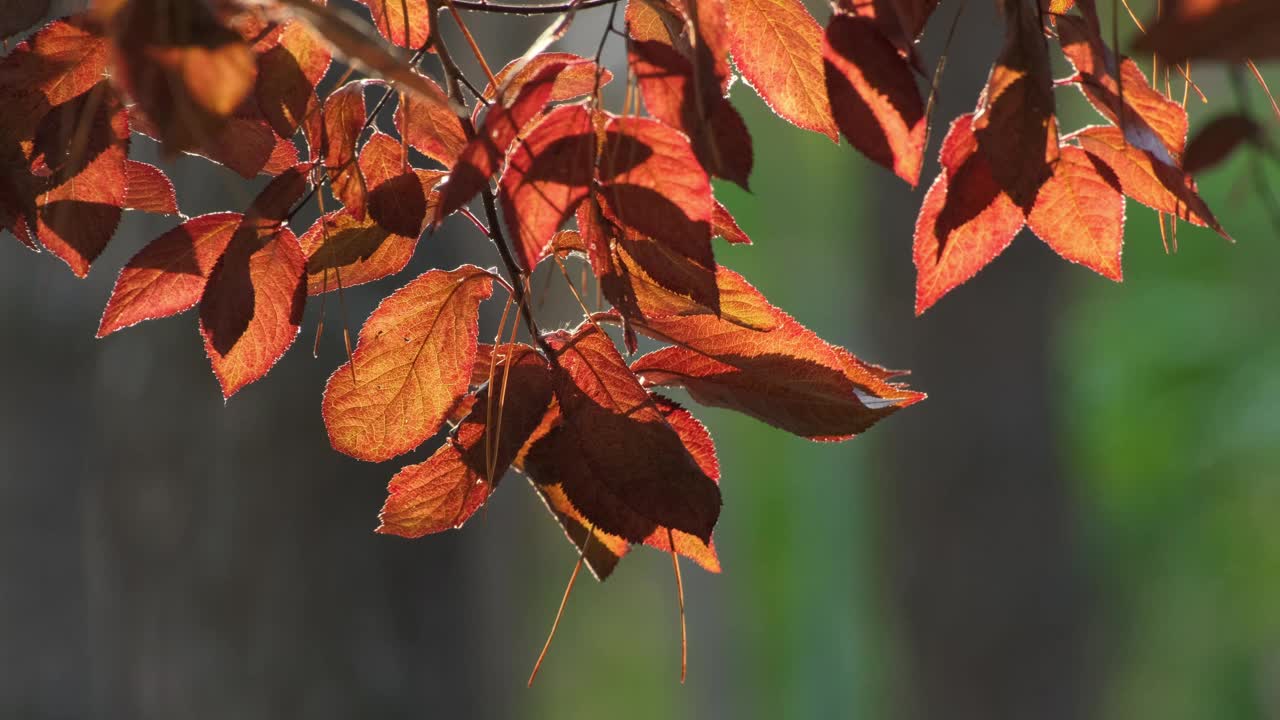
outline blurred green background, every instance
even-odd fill
[[[132,220],[87,282],[77,285],[55,261],[0,242],[4,392],[0,417],[0,718],[157,717],[910,718],[1280,719],[1280,283],[1280,233],[1258,192],[1280,193],[1280,166],[1245,154],[1204,175],[1201,191],[1238,243],[1182,226],[1176,254],[1165,254],[1153,212],[1130,202],[1122,286],[1060,261],[1030,234],[923,319],[912,319],[911,229],[921,196],[845,147],[786,126],[741,83],[731,91],[757,143],[751,194],[725,184],[716,189],[756,245],[716,248],[719,261],[739,271],[801,322],[873,363],[915,369],[911,382],[931,398],[847,444],[812,444],[728,412],[695,408],[718,442],[726,504],[716,538],[725,572],[714,576],[685,564],[690,644],[688,684],[679,686],[679,626],[669,557],[641,549],[606,583],[580,582],[536,686],[523,688],[576,556],[522,480],[510,479],[489,510],[461,531],[412,543],[370,534],[386,480],[398,466],[366,467],[332,453],[319,420],[319,388],[342,354],[335,336],[318,362],[296,347],[269,379],[222,407],[189,317],[143,325],[100,343],[90,339],[115,269],[167,222]],[[943,83],[936,128],[972,106],[998,42],[988,7],[966,9]],[[488,257],[488,248],[461,223],[421,244],[415,271]],[[1192,129],[1238,105],[1236,86],[1220,68],[1196,72],[1211,104],[1191,103]],[[348,295],[353,329],[397,280]],[[203,163],[185,160],[169,166],[179,187],[207,182]],[[1249,78],[1247,101],[1277,142],[1280,125]],[[1064,128],[1101,122],[1063,90]],[[191,197],[188,213],[217,209],[218,197]],[[599,10],[580,19],[585,37],[604,20]],[[933,28],[925,57],[937,58],[943,32]],[[508,37],[498,25],[479,28],[484,42]],[[592,39],[563,49],[591,53]]]

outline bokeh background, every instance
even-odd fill
[[[719,443],[726,506],[716,535],[725,573],[684,569],[690,633],[689,682],[679,685],[679,625],[669,556],[637,550],[607,583],[580,582],[536,686],[523,687],[577,555],[518,476],[463,530],[412,542],[372,534],[387,480],[400,465],[365,466],[329,449],[318,407],[324,380],[343,358],[338,318],[356,330],[380,296],[426,268],[494,260],[486,242],[459,220],[421,243],[413,267],[397,278],[346,293],[345,310],[330,300],[320,359],[308,352],[320,304],[311,302],[302,338],[268,378],[223,404],[190,315],[141,325],[98,342],[92,336],[117,268],[173,220],[131,216],[87,280],[79,283],[55,260],[0,240],[0,718],[801,718],[1277,720],[1280,712],[1280,235],[1260,193],[1280,190],[1277,163],[1241,155],[1202,178],[1203,193],[1238,243],[1183,226],[1176,253],[1165,254],[1153,213],[1130,202],[1123,286],[1062,262],[1030,234],[922,319],[912,318],[911,232],[923,189],[913,191],[847,148],[786,126],[741,83],[732,92],[756,139],[753,192],[717,187],[756,245],[717,248],[718,257],[823,336],[876,363],[907,368],[930,399],[847,444],[812,444],[727,412],[698,410]],[[1000,42],[990,7],[969,2],[950,48],[933,144],[950,118],[971,108]],[[189,215],[245,204],[253,191],[199,159],[164,160],[142,141],[138,147],[172,174]],[[1207,67],[1195,73],[1211,104],[1191,103],[1193,127],[1246,101],[1278,140],[1277,122],[1253,84]],[[473,17],[496,62],[519,53],[542,24]],[[583,12],[563,49],[591,54],[609,11]],[[937,59],[959,3],[944,2],[925,42],[925,58]],[[1065,128],[1101,121],[1070,91],[1060,92]],[[562,282],[551,278],[543,311],[550,318],[566,306]],[[1280,67],[1263,70],[1279,86]]]

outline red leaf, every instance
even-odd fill
[[[603,532],[597,528],[589,529],[591,522],[570,502],[561,485],[535,485],[535,489],[564,530],[567,537],[584,555],[588,567],[599,580],[605,580],[631,548],[631,543],[621,537]],[[650,394],[654,404],[666,419],[704,473],[714,481],[719,482],[719,468],[713,443],[705,428],[692,415],[675,403],[659,395]],[[642,542],[663,552],[670,552],[668,531],[674,540],[678,553],[693,560],[710,572],[720,572],[720,564],[713,544],[681,531],[658,527]],[[592,540],[587,542],[588,533]]]
[[[561,423],[533,445],[525,457],[525,469],[539,485],[560,485],[571,504],[580,510],[591,526],[631,541],[643,541],[660,525],[687,532],[708,541],[720,511],[720,494],[717,485],[697,464],[681,440],[630,371],[608,337],[589,323],[570,335],[562,331],[547,337],[558,356],[554,387],[561,411]]]
[[[447,167],[453,167],[467,142],[461,119],[446,105],[425,101],[412,94],[401,95],[401,101],[396,110],[395,123],[397,130],[410,146],[427,156],[440,162]],[[424,77],[423,82],[436,86],[433,81]]]
[[[236,233],[210,275],[200,302],[200,328],[206,351],[225,398],[229,398],[245,386],[263,377],[293,343],[299,331],[306,297],[304,281],[304,258],[295,235],[286,227],[281,227],[263,243],[253,231]]]
[[[246,212],[246,224],[264,227],[279,225],[288,218],[290,212],[308,188],[310,165],[303,164],[291,168],[273,179],[255,198]]]
[[[431,18],[427,0],[357,0],[369,8],[374,25],[383,36],[399,47],[414,49],[425,46],[430,34],[430,24]]]
[[[551,401],[553,393],[550,370],[542,356],[527,345],[509,346],[496,366],[493,384],[478,394],[470,412],[437,452],[426,462],[405,467],[392,480],[388,489],[389,495],[381,511],[379,532],[411,538],[460,526],[484,503],[531,434],[538,428]],[[489,391],[498,392],[502,400],[488,400]],[[487,453],[492,453],[492,477],[490,471]],[[490,407],[493,413],[493,424],[489,420]],[[509,367],[511,378],[504,378]]]
[[[241,224],[242,216],[237,213],[216,213],[195,217],[152,241],[136,254],[121,271],[103,314],[97,333],[99,338],[142,321],[175,315],[195,306],[203,294],[208,275]]]
[[[1166,62],[1181,63],[1188,59],[1207,58],[1237,62],[1280,58],[1280,7],[1272,0],[1184,0],[1180,2],[1170,2],[1162,16],[1147,28],[1147,33],[1135,42],[1139,50],[1158,53]]]
[[[927,192],[916,224],[913,255],[917,273],[915,311],[919,316],[949,291],[970,279],[1009,245],[1025,223],[1023,213],[1000,189],[983,154],[977,152],[977,140],[973,132],[973,115],[964,115],[955,120],[943,144],[941,155],[943,169]]]
[[[798,435],[817,440],[844,440],[864,431],[879,420],[925,397],[888,381],[884,370],[864,364],[843,349],[830,345],[769,302],[741,278],[735,278],[741,289],[730,302],[752,305],[753,313],[767,315],[772,321],[761,331],[711,315],[652,317],[637,322],[637,328],[650,336],[676,344],[642,357],[632,364],[632,368],[646,384],[684,386],[699,403],[736,410]]]
[[[499,71],[495,76],[507,99],[519,95],[520,89],[548,66],[559,64],[565,65],[557,76],[547,102],[559,102],[594,93],[597,86],[597,78],[601,89],[614,78],[609,70],[596,65],[594,61],[571,53],[555,52],[545,52],[530,58],[526,64],[522,58],[513,61]],[[491,101],[497,98],[497,88],[489,82],[482,93],[483,98]],[[484,104],[478,102],[472,120],[477,117]]]
[[[838,141],[838,131],[823,82],[823,30],[799,0],[735,0],[729,3],[729,39],[734,60],[744,77],[777,114],[799,127],[826,135],[834,141]]]
[[[284,24],[278,43],[256,57],[258,72],[255,88],[255,97],[260,111],[280,138],[292,137],[309,113],[313,112],[318,103],[314,89],[330,67],[332,56],[327,46],[308,31],[306,25],[296,20]]]
[[[871,159],[894,172],[913,186],[918,183],[926,141],[926,122],[924,105],[910,67],[898,51],[878,30],[872,19],[836,14],[827,28],[823,44],[825,82],[835,120],[841,131],[852,144]]]
[[[1194,180],[1181,170],[1162,161],[1150,152],[1127,143],[1119,128],[1091,127],[1073,135],[1083,149],[1109,167],[1118,179],[1120,188],[1125,195],[1158,211],[1175,216],[1194,225],[1210,227],[1225,238],[1229,238],[1208,207],[1198,195]]]
[[[298,163],[296,148],[289,140],[280,138],[254,107],[247,105],[241,108],[247,113],[222,119],[213,134],[204,136],[199,144],[185,148],[184,152],[200,156],[226,166],[247,180],[263,173],[274,175]],[[160,130],[136,105],[130,108],[130,122],[134,131],[157,140],[164,139]]]
[[[35,230],[40,243],[65,262],[78,277],[83,277],[114,234],[127,201],[127,155],[130,135],[127,114],[105,81],[83,95],[56,108],[45,118],[36,139],[35,147],[50,172],[35,204],[38,212]],[[77,132],[82,128],[86,115],[89,119],[88,141],[77,142]]]
[[[50,107],[63,104],[90,90],[102,80],[105,73],[109,50],[106,39],[86,25],[73,20],[56,20],[15,47],[0,63],[0,86],[10,91],[39,91]],[[37,122],[40,117],[26,118],[31,122]]]
[[[659,238],[678,247],[704,246],[709,257],[710,224],[714,206],[709,179],[694,155],[686,136],[656,121],[631,117],[613,117],[606,125],[599,167],[601,196],[610,214],[626,227],[650,238]]]
[[[1059,145],[1052,80],[1046,43],[1039,17],[1019,2],[1008,2],[1006,6],[1006,41],[1000,56],[992,71],[972,124],[981,152],[986,156],[993,176],[1006,195],[1025,213],[1031,210],[1041,186],[1050,176],[1057,158]]]
[[[431,215],[437,196],[432,190],[444,175],[440,172],[427,170],[404,171],[405,164],[400,144],[385,134],[375,133],[366,144],[358,161],[370,186],[368,217],[357,220],[349,208],[330,213],[313,225],[299,240],[308,258],[308,292],[313,295],[338,289],[339,276],[344,287],[370,282],[401,271],[412,257],[426,218]]]
[[[670,44],[654,40],[634,40],[629,45],[629,61],[649,113],[660,122],[683,131],[690,137],[695,155],[708,173],[728,179],[747,189],[753,161],[751,138],[743,120],[727,99],[717,93],[699,93],[693,74],[693,65]]]
[[[549,251],[552,237],[562,224],[572,216],[578,204],[587,196],[592,178],[596,138],[588,112],[584,107],[575,105],[555,109],[535,125],[511,155],[508,166],[500,181],[500,198],[506,220],[524,268],[532,270]]]
[[[711,227],[712,234],[723,238],[731,244],[742,244],[749,245],[753,243],[748,235],[741,229],[734,218],[724,206],[717,201],[714,206]]]
[[[358,80],[350,82],[331,93],[324,103],[323,111],[324,143],[323,157],[334,195],[359,219],[364,219],[367,189],[364,177],[356,160],[357,144],[366,119],[366,108],[364,94],[367,81]]]
[[[495,105],[490,108],[476,136],[465,147],[440,190],[441,196],[433,224],[437,224],[482,191],[499,167],[502,159],[522,128],[544,110],[554,89],[556,78],[566,65],[559,63],[553,63],[546,66],[532,79],[526,83],[507,106]]]
[[[160,168],[143,162],[128,160],[126,166],[126,188],[125,209],[136,210],[158,214],[179,214],[176,196],[172,183]]]
[[[1176,165],[1183,152],[1188,128],[1187,115],[1182,106],[1165,97],[1150,85],[1145,76],[1132,59],[1124,58],[1121,63],[1124,103],[1121,107],[1121,90],[1115,78],[1115,56],[1089,22],[1073,16],[1064,16],[1056,19],[1063,53],[1076,69],[1076,82],[1095,109],[1114,124],[1122,126],[1130,143],[1151,152],[1167,164]]]
[[[1065,259],[1083,265],[1114,281],[1122,281],[1121,257],[1124,227],[1124,200],[1114,177],[1104,177],[1103,172],[1110,174],[1109,169],[1096,162],[1082,149],[1067,146],[1063,148],[1051,178],[1042,187],[1035,205],[1028,217],[1028,227]]]
[[[362,328],[352,361],[338,368],[329,379],[323,402],[323,414],[333,448],[358,459],[379,462],[412,450],[436,432],[458,398],[466,392],[476,352],[478,307],[493,292],[489,272],[466,264],[453,271],[430,270],[383,300]]]

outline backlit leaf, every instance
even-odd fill
[[[453,271],[430,270],[383,300],[363,326],[352,360],[337,369],[327,382],[322,411],[333,448],[358,459],[379,462],[410,451],[437,432],[456,400],[466,392],[476,352],[478,305],[492,294],[492,281],[487,271],[466,264]]]
[[[799,127],[826,135],[834,141],[838,141],[838,130],[832,114],[823,79],[823,30],[799,0],[731,0],[727,3],[729,38],[734,61],[744,77],[777,114]]]
[[[263,239],[253,232],[236,233],[210,274],[200,301],[200,329],[206,351],[225,398],[229,398],[246,385],[262,378],[293,343],[300,329],[305,301],[304,268],[305,260],[294,234],[285,226]]]
[[[1065,259],[1081,264],[1112,280],[1122,281],[1121,255],[1124,229],[1124,200],[1116,180],[1105,165],[1095,161],[1082,149],[1064,146],[1051,177],[1041,189],[1035,205],[1028,217],[1028,227]]]
[[[159,214],[179,214],[175,191],[170,180],[158,167],[140,161],[128,160],[126,166],[126,188],[125,209],[136,210]]]
[[[700,467],[604,333],[589,323],[570,334],[559,331],[547,339],[558,354],[554,388],[561,412],[561,423],[530,448],[525,459],[525,469],[539,485],[559,485],[571,503],[582,513],[591,526],[634,542],[642,541],[660,526],[687,532],[708,541],[721,509],[719,487]]]
[[[427,0],[358,0],[367,6],[371,13],[374,27],[386,38],[399,47],[408,48],[417,48],[425,45],[430,33],[430,15]]]
[[[925,149],[926,122],[924,105],[910,67],[898,51],[877,29],[872,20],[864,17],[836,15],[826,29],[823,44],[825,86],[836,123],[849,142],[875,162],[890,169],[913,186],[918,183]]]
[[[241,224],[242,216],[238,213],[215,213],[192,218],[154,239],[133,256],[120,273],[102,317],[97,333],[99,338],[142,321],[174,315],[194,307],[203,295],[208,275]]]

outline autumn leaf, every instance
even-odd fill
[[[654,120],[630,117],[613,117],[606,123],[599,164],[600,197],[609,214],[623,226],[647,237],[659,239],[681,247],[705,246],[709,256],[710,224],[714,206],[709,179],[694,155],[686,136]]]
[[[294,234],[286,227],[281,227],[264,239],[254,232],[236,233],[210,274],[200,301],[200,329],[206,351],[225,398],[229,398],[245,386],[263,377],[293,343],[299,331],[306,297],[304,278],[305,259]]]
[[[404,48],[417,48],[425,45],[430,33],[430,14],[427,0],[357,0],[368,7],[372,16],[373,24],[380,34],[395,45]]]
[[[405,467],[392,479],[388,488],[389,495],[379,515],[381,522],[378,532],[408,537],[416,537],[460,526],[482,505],[505,473],[528,438],[541,423],[553,396],[552,377],[546,360],[531,347],[524,345],[507,345],[498,353],[493,382],[477,394],[471,410],[441,447],[425,462]],[[488,363],[483,364],[487,380]]]
[[[562,527],[567,538],[582,553],[589,568],[601,582],[608,577],[633,545],[623,538],[594,528],[590,522],[570,501],[560,485],[539,485],[534,482],[534,488]],[[719,482],[719,466],[713,442],[705,427],[685,409],[661,395],[650,394],[652,400],[704,473],[715,482]],[[671,550],[668,532],[678,554],[691,559],[710,572],[719,573],[721,568],[714,544],[677,530],[659,527],[643,540],[644,544],[668,554]]]
[[[495,105],[491,107],[476,135],[464,148],[446,181],[440,188],[441,197],[433,223],[438,224],[481,191],[500,167],[501,161],[520,132],[532,119],[543,111],[555,87],[556,78],[566,65],[560,63],[547,64],[533,79],[525,83],[508,105]]]
[[[927,125],[924,106],[911,69],[899,52],[878,30],[871,19],[837,14],[828,26],[823,39],[824,78],[835,122],[850,143],[869,158],[889,169],[913,186],[918,183],[924,155]]]
[[[499,182],[501,204],[523,266],[531,270],[548,253],[552,237],[560,226],[573,215],[578,204],[587,197],[593,173],[596,138],[588,111],[582,106],[574,105],[555,109],[533,127],[511,154],[508,165]]]
[[[750,135],[742,118],[727,99],[717,93],[700,93],[697,84],[692,63],[669,44],[653,40],[633,40],[629,45],[629,62],[650,115],[661,122],[686,133],[691,139],[695,155],[707,173],[728,179],[746,188],[753,163],[753,153]]]
[[[1053,172],[1052,167],[1056,162],[1059,144],[1053,86],[1046,44],[1039,18],[1021,2],[1007,2],[1006,7],[1006,41],[1000,56],[993,67],[972,123],[980,151],[986,156],[992,176],[1006,195],[1025,213],[1030,212],[1040,188]]]
[[[48,173],[43,179],[35,205],[37,212],[34,225],[35,234],[40,243],[66,264],[76,276],[83,277],[114,234],[127,201],[127,157],[130,133],[127,113],[104,81],[82,95],[57,107],[47,115],[35,140],[36,159]],[[86,118],[88,133],[80,133]]]
[[[594,61],[571,53],[557,52],[546,52],[535,56],[526,62],[521,59],[513,61],[499,71],[495,76],[498,86],[488,82],[482,92],[482,99],[489,101],[497,99],[499,87],[506,98],[516,96],[527,83],[535,78],[548,66],[563,64],[563,68],[557,74],[547,102],[562,102],[593,93],[597,88],[597,81],[601,88],[611,82],[613,75],[608,69],[598,66]],[[472,116],[474,121],[485,104],[478,102]]]
[[[352,359],[337,369],[327,383],[322,408],[332,447],[357,459],[378,462],[412,450],[435,433],[458,398],[466,392],[476,351],[479,304],[493,293],[489,272],[466,264],[453,271],[430,270],[383,300],[363,326]]]
[[[299,240],[308,259],[308,292],[313,295],[338,290],[339,278],[344,288],[377,280],[402,271],[413,255],[420,235],[437,199],[433,189],[444,175],[438,171],[414,169],[407,170],[401,144],[384,133],[374,133],[364,146],[358,160],[369,187],[368,215],[361,220],[348,208],[329,213],[317,221]]]
[[[659,526],[686,532],[708,542],[720,511],[720,492],[715,482],[703,471],[615,349],[611,340],[593,324],[585,324],[573,333],[559,332],[548,336],[547,341],[557,354],[554,385],[562,422],[530,448],[525,459],[525,470],[540,485],[558,485],[593,527],[633,542],[643,541]]]
[[[1176,217],[1192,224],[1213,229],[1225,238],[1230,239],[1209,208],[1199,196],[1193,179],[1180,169],[1166,163],[1149,151],[1129,144],[1119,128],[1103,127],[1090,127],[1071,136],[1081,147],[1111,170],[1125,195],[1158,211]]]
[[[746,80],[778,115],[800,128],[818,132],[837,142],[838,133],[823,80],[823,30],[799,0],[731,0],[727,3],[730,47],[736,64]]]
[[[759,329],[711,315],[651,315],[635,323],[639,331],[675,345],[641,357],[630,366],[646,385],[683,386],[698,403],[736,410],[803,437],[819,440],[844,440],[864,431],[877,421],[925,397],[888,380],[888,375],[830,344],[775,307],[739,276],[731,283],[738,291],[723,297],[722,301],[752,308],[735,310],[737,315],[763,314],[773,322],[758,322]]]
[[[171,181],[160,168],[140,161],[128,160],[126,166],[126,184],[125,209],[141,211],[158,214],[179,214],[176,194]]]
[[[192,218],[154,239],[133,256],[119,274],[97,331],[97,337],[102,337],[145,320],[171,316],[192,308],[201,300],[209,274],[241,224],[242,216],[238,213],[213,213]]]
[[[363,219],[366,211],[367,189],[365,179],[356,158],[360,134],[364,128],[367,112],[364,95],[367,81],[353,81],[332,92],[324,103],[321,118],[323,130],[322,153],[334,195],[348,208],[357,219]]]
[[[1076,69],[1075,81],[1095,109],[1113,124],[1123,128],[1128,142],[1150,152],[1167,164],[1176,165],[1182,155],[1187,138],[1188,122],[1185,109],[1153,88],[1135,62],[1129,58],[1122,58],[1120,86],[1115,77],[1115,57],[1089,22],[1073,16],[1058,17],[1057,24],[1063,53]]]
[[[973,115],[965,115],[956,119],[944,141],[940,156],[943,168],[926,194],[915,227],[913,255],[917,273],[915,312],[919,316],[948,292],[971,278],[1008,247],[1025,223],[1023,212],[1001,189],[992,173],[987,157],[978,152],[978,142],[973,129]]]
[[[1064,146],[1051,176],[1041,189],[1036,203],[1027,220],[1029,228],[1064,259],[1083,265],[1109,279],[1119,282],[1123,277],[1121,265],[1125,213],[1124,198],[1120,191],[1118,182],[1107,167],[1079,148]]]
[[[332,56],[327,47],[316,39],[301,22],[292,21],[285,24],[276,43],[268,49],[256,55],[257,75],[254,93],[259,110],[280,138],[290,138],[311,112],[315,112],[318,105],[315,89],[326,74],[331,64]]]
[[[422,100],[413,95],[404,95],[396,109],[395,126],[400,135],[416,150],[450,168],[455,164],[459,155],[468,143],[461,120],[451,108]],[[424,77],[423,82],[435,85],[434,81]]]

